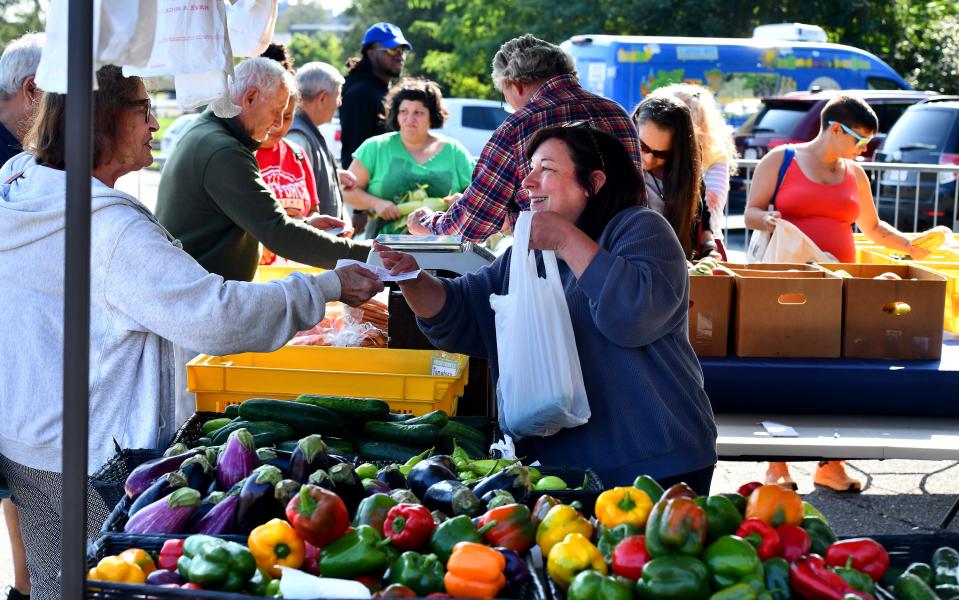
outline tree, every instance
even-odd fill
[[[329,11],[317,2],[302,2],[295,5],[288,5],[284,11],[278,15],[275,30],[279,32],[288,32],[291,25],[304,24],[319,24],[326,23],[330,21]]]
[[[287,45],[295,67],[298,67],[308,62],[317,61],[328,63],[343,71],[343,47],[338,37],[333,34],[320,32],[313,35],[298,33],[294,34],[289,44]]]
[[[41,6],[41,0],[0,0],[0,15],[3,19],[0,23],[0,46],[4,45],[9,41],[26,33],[44,30],[44,12]]]

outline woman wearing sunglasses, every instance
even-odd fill
[[[745,225],[752,229],[773,231],[777,220],[782,219],[794,224],[822,250],[831,254],[844,263],[854,263],[856,257],[852,228],[853,223],[872,241],[921,260],[929,251],[911,245],[909,238],[878,218],[868,178],[863,168],[854,159],[862,154],[878,128],[878,118],[866,102],[853,96],[838,95],[827,103],[822,112],[820,133],[811,141],[793,146],[794,154],[776,191],[778,177],[785,158],[786,147],[778,147],[765,156],[756,167],[745,213]],[[813,483],[839,491],[859,492],[862,487],[860,482],[848,476],[841,461],[820,461]],[[789,473],[786,463],[770,462],[765,481],[796,489],[796,485]],[[768,209],[774,201],[775,210]]]

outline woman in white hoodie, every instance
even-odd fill
[[[326,302],[339,300],[356,305],[384,288],[374,276],[354,266],[313,276],[298,274],[265,285],[230,281],[209,273],[190,257],[138,200],[113,188],[118,177],[151,164],[150,140],[158,128],[145,87],[138,77],[125,78],[118,67],[104,67],[97,72],[98,91],[94,95],[94,167],[92,176],[89,465],[91,474],[111,456],[114,438],[124,448],[160,448],[169,443],[174,427],[174,344],[212,354],[273,350],[322,319]],[[26,152],[10,160],[0,171],[0,305],[7,308],[6,326],[0,327],[0,359],[6,372],[0,391],[0,473],[6,477],[20,511],[32,584],[32,597],[41,600],[59,598],[62,477],[62,405],[63,323],[65,195],[66,174],[64,170],[65,95],[44,94],[34,127],[26,139]],[[107,511],[94,493],[88,498],[90,531],[97,532]]]

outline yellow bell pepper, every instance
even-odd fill
[[[631,486],[625,486],[609,489],[600,494],[595,503],[595,515],[601,524],[610,529],[623,524],[628,524],[640,528],[644,527],[653,504],[651,499],[646,493]]]
[[[595,570],[605,575],[607,571],[607,566],[604,558],[596,546],[591,543],[587,537],[577,533],[571,533],[566,536],[563,541],[555,545],[549,553],[547,560],[547,571],[555,583],[563,589],[567,589],[571,582],[579,572],[587,570]]]
[[[121,559],[136,565],[141,568],[145,575],[149,576],[149,574],[156,570],[156,566],[152,557],[149,553],[142,549],[138,548],[131,548],[124,551],[118,555]]]
[[[268,522],[253,529],[248,538],[248,546],[256,562],[257,566],[267,572],[274,577],[280,577],[282,573],[277,566],[284,566],[298,568],[303,564],[305,557],[305,543],[300,539],[291,525],[285,520],[274,518]]]
[[[146,576],[143,570],[138,566],[118,556],[107,556],[99,561],[96,567],[88,571],[87,578],[94,580],[123,583],[138,584],[143,584],[146,580]]]
[[[544,557],[548,557],[551,549],[557,544],[564,540],[567,535],[573,533],[581,534],[588,539],[592,537],[593,525],[579,513],[576,509],[569,505],[559,504],[551,508],[538,526],[536,534],[536,543],[540,548]]]

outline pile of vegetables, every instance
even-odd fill
[[[726,276],[734,276],[733,272],[726,267],[722,265],[714,259],[709,257],[705,257],[697,261],[695,264],[687,261],[687,268],[689,276],[713,276],[717,275]]]
[[[428,185],[422,185],[404,193],[394,199],[401,216],[397,219],[385,223],[379,228],[378,233],[387,234],[408,234],[407,219],[408,215],[417,209],[425,207],[437,211],[445,211],[448,207],[442,198],[429,197],[426,189]]]

